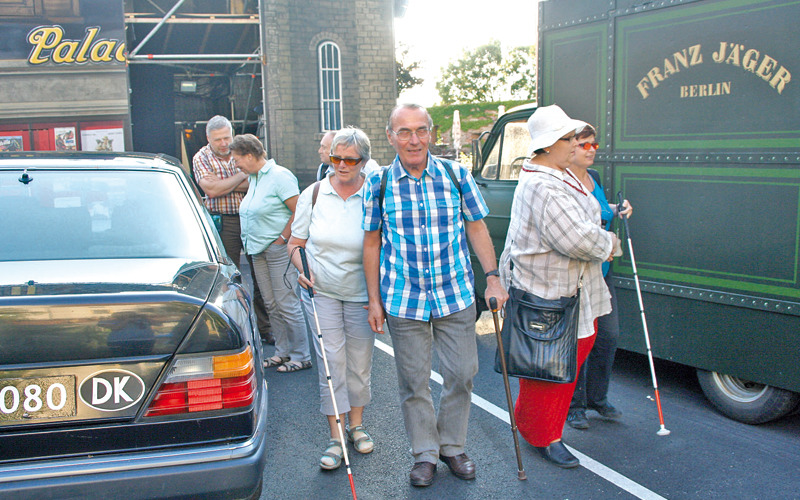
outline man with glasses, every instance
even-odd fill
[[[475,323],[476,314],[474,283],[467,242],[469,240],[487,276],[486,298],[495,297],[500,307],[508,297],[499,280],[494,249],[483,218],[488,214],[488,209],[469,171],[458,163],[432,157],[428,151],[432,127],[431,117],[423,106],[408,104],[397,106],[391,113],[386,129],[387,137],[397,154],[392,164],[368,178],[364,195],[364,264],[369,300],[368,318],[373,331],[383,334],[383,321],[387,321],[394,348],[403,415],[415,462],[410,474],[411,485],[426,486],[432,484],[437,462],[441,459],[460,479],[474,479],[476,465],[464,452],[474,376],[478,369]],[[433,345],[437,350],[443,381],[438,416],[434,408],[429,383]]]

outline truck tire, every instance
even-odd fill
[[[761,424],[781,417],[789,413],[800,404],[800,394],[766,385],[751,382],[732,376],[711,371],[697,369],[698,380],[705,395],[721,413],[735,420],[750,424]]]

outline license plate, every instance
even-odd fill
[[[75,376],[63,376],[28,378],[0,379],[0,425],[71,416],[76,415],[76,403]]]

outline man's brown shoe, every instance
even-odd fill
[[[440,459],[446,464],[447,464],[453,474],[460,479],[469,480],[474,479],[476,474],[474,462],[464,453],[463,453],[453,457],[440,456]]]
[[[410,474],[410,481],[413,486],[422,487],[428,486],[432,484],[436,467],[436,465],[430,462],[426,462],[416,462],[412,468]]]

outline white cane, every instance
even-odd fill
[[[323,341],[323,338],[318,316],[315,305],[313,288],[309,285],[307,289],[311,304],[317,332],[317,335],[320,345],[327,382],[331,397],[341,444],[343,452],[343,456],[350,484],[353,500],[357,499],[354,485],[353,476],[351,471],[343,427],[337,405],[329,367]],[[305,248],[298,247],[300,254],[303,269],[303,273],[306,279],[310,280],[310,275],[306,255]]]

